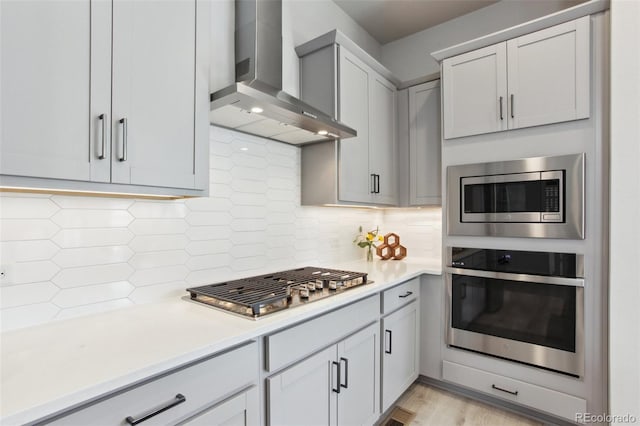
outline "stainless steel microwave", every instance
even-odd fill
[[[521,237],[574,239],[584,239],[584,173],[585,153],[571,155],[529,158],[511,161],[451,166],[447,168],[447,229],[449,235]]]

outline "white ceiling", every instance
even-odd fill
[[[333,0],[340,7],[381,44],[385,44],[390,42],[484,7],[497,2],[497,0]]]

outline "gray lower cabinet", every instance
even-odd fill
[[[511,402],[522,405],[575,422],[577,413],[587,413],[587,403],[585,399],[547,388],[511,378],[501,374],[500,375],[445,360],[442,364],[443,370],[443,380],[447,381]]]
[[[190,365],[102,399],[95,403],[38,424],[71,425],[119,425],[134,424],[143,418],[145,425],[187,424],[232,425],[256,424],[259,411],[259,403],[255,387],[258,382],[258,346],[256,342],[249,342],[241,347]]]
[[[332,346],[322,350],[267,379],[268,405],[268,425],[371,425],[379,418],[378,398],[379,340],[379,326],[375,323]]]
[[[199,195],[208,188],[208,2],[203,0],[138,2],[131,0],[94,2],[80,0],[72,2],[1,2],[0,9],[2,47],[1,58],[1,93],[0,186],[115,192],[158,193],[169,195]],[[173,189],[156,192],[153,187]]]
[[[441,119],[440,80],[434,80],[398,91],[398,145],[399,153],[398,160],[399,164],[398,171],[400,187],[400,205],[407,206],[441,205]]]
[[[382,366],[382,412],[386,411],[417,378],[419,374],[419,301],[414,301],[387,316],[382,319],[383,341]]]
[[[257,425],[259,422],[259,416],[258,409],[259,405],[257,388],[253,385],[252,387],[201,413],[181,424],[187,426],[246,426]]]
[[[337,380],[333,365],[337,357],[337,351],[335,346],[331,346],[298,363],[286,370],[267,379],[268,397],[268,424],[275,425],[336,425],[337,399],[332,389],[336,389],[334,384]]]

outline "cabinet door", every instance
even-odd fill
[[[201,413],[181,424],[191,426],[247,426],[259,424],[259,404],[257,388],[253,387],[235,396]]]
[[[440,82],[436,81],[409,88],[409,204],[416,205],[441,204],[441,149]]]
[[[154,0],[144,1],[122,0],[113,2],[113,173],[112,182],[119,183],[184,188],[195,188],[195,119],[196,0]]]
[[[396,88],[390,83],[372,72],[370,79],[370,101],[369,105],[370,111],[369,124],[370,128],[369,149],[369,172],[377,175],[377,188],[372,200],[377,204],[398,204],[398,193],[396,173],[397,146],[396,141]]]
[[[590,116],[590,46],[589,15],[579,19],[507,41],[509,105],[509,128],[519,128],[585,118]]]
[[[298,363],[282,372],[267,379],[268,395],[268,423],[272,425],[285,426],[314,425],[336,425],[336,415],[337,393],[332,389],[338,389],[337,374],[337,368],[334,364],[337,353],[334,345]]]
[[[419,323],[418,302],[415,301],[383,319],[383,343],[382,366],[382,412],[388,409],[397,399],[415,380],[418,376],[419,362],[419,333]]]
[[[343,48],[339,48],[339,120],[357,130],[357,137],[340,140],[339,145],[339,169],[338,196],[340,201],[371,203],[373,186],[369,170],[369,71],[368,67],[357,58]]]
[[[444,96],[443,102],[444,114],[444,138],[446,139],[498,131],[507,129],[507,85],[506,44],[504,42],[444,60],[442,64],[442,76]]]
[[[67,2],[57,1],[0,1],[0,56],[0,130],[0,174],[10,175],[90,181],[109,181],[110,173],[107,119],[110,108],[110,61],[111,3],[80,0]],[[103,143],[105,151],[101,160]]]
[[[376,323],[348,338],[338,344],[338,358],[340,365],[340,393],[338,397],[338,425],[373,425],[379,416],[379,343],[378,332],[380,326]]]

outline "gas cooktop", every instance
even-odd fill
[[[367,280],[367,274],[355,272],[313,267],[305,267],[296,269],[247,278],[196,287],[187,289],[192,300],[199,302],[253,319],[285,309],[297,306],[329,297],[351,288],[373,282]]]

